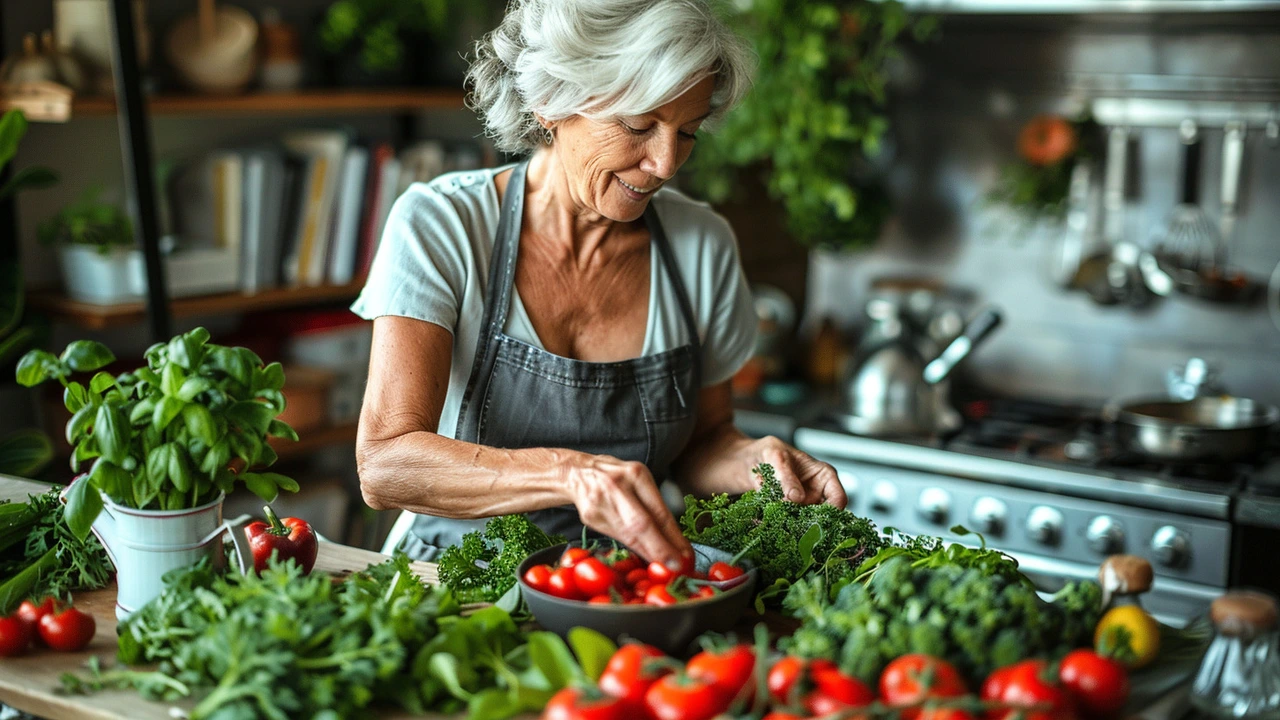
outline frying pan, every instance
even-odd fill
[[[1117,441],[1124,450],[1155,460],[1173,462],[1234,461],[1248,459],[1257,455],[1265,448],[1271,429],[1280,418],[1280,412],[1277,408],[1248,399],[1224,395],[1199,397],[1188,401],[1161,399],[1141,400],[1112,403],[1104,410],[1104,418],[1111,423]]]

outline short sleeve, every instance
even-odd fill
[[[709,248],[713,254],[707,266],[711,271],[711,311],[708,317],[702,351],[703,361],[702,384],[706,386],[716,385],[730,379],[754,353],[758,323],[753,300],[740,260],[736,238],[728,222],[717,213],[707,230],[711,233]]]
[[[370,320],[383,316],[401,316],[427,321],[454,332],[459,317],[468,266],[464,249],[468,247],[464,224],[457,210],[445,195],[425,185],[414,185],[393,204],[365,285],[350,309],[361,317]]]

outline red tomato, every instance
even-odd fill
[[[640,597],[631,597],[627,598],[624,604],[635,605],[639,605],[646,604],[644,598]]]
[[[33,639],[40,640],[40,619],[52,612],[58,611],[58,605],[52,597],[47,597],[39,604],[25,599],[13,615],[24,624]]]
[[[591,604],[605,604],[607,605],[614,604],[614,599],[608,595],[603,594],[597,595],[591,597],[588,602]]]
[[[643,597],[653,585],[647,578],[646,579],[636,582],[633,588],[637,596]]]
[[[940,708],[926,707],[919,712],[918,720],[976,720],[969,712],[955,708]]]
[[[0,657],[11,657],[23,654],[31,643],[32,635],[29,626],[16,616],[0,617]]]
[[[655,584],[648,588],[645,594],[645,603],[650,605],[667,606],[676,604],[679,600],[669,592],[667,585]]]
[[[619,550],[608,554],[605,561],[620,575],[628,575],[632,570],[644,569],[644,564],[639,557],[627,550]]]
[[[796,698],[791,697],[792,691],[798,681],[802,678],[807,678],[810,673],[818,673],[829,670],[836,670],[837,666],[833,662],[821,659],[809,660],[793,656],[786,656],[774,664],[767,676],[767,685],[771,696],[780,703],[791,704]]]
[[[573,568],[574,578],[577,586],[582,593],[591,596],[607,593],[618,581],[619,577],[615,571],[598,558],[588,557],[577,562]]]
[[[624,580],[627,584],[634,586],[638,584],[641,581],[648,581],[648,572],[646,568],[636,568],[625,573]]]
[[[39,633],[46,645],[53,649],[61,651],[78,651],[87,646],[96,632],[96,623],[92,615],[71,607],[58,613],[45,615],[39,622]]]
[[[560,567],[553,571],[548,582],[548,593],[563,599],[583,599],[583,595],[578,588],[574,576],[574,569],[566,567]]]
[[[832,714],[848,708],[862,707],[875,701],[875,693],[859,680],[843,673],[835,668],[810,669],[810,673],[815,689],[804,698],[804,706],[810,713],[820,716]]]
[[[671,672],[670,668],[654,664],[652,661],[666,657],[663,652],[652,646],[641,644],[627,644],[618,649],[609,660],[598,682],[599,688],[608,694],[626,701],[632,708],[643,705],[645,694],[658,679]]]
[[[709,720],[728,708],[729,700],[709,682],[676,675],[668,675],[655,682],[645,694],[645,704],[652,716],[658,720]]]
[[[580,547],[568,547],[562,554],[559,561],[558,566],[562,568],[573,568],[578,562],[592,556],[590,552],[584,548]]]
[[[532,588],[541,592],[550,592],[550,579],[553,572],[552,568],[545,564],[530,567],[526,572],[523,578],[525,583]]]
[[[1000,701],[1007,687],[1014,666],[1008,666],[994,670],[986,679],[980,690],[980,698],[985,701]]]
[[[751,681],[754,671],[756,659],[752,647],[748,645],[737,645],[721,651],[703,651],[692,657],[686,665],[686,673],[689,677],[711,683],[729,699],[735,699]]]
[[[1120,711],[1126,703],[1129,692],[1128,672],[1123,664],[1111,658],[1101,656],[1091,650],[1081,649],[1067,654],[1060,662],[1059,679],[1082,708],[1097,716],[1110,716]]]
[[[1001,695],[993,699],[1016,706],[1049,705],[1049,709],[1028,712],[1015,709],[995,710],[988,714],[989,720],[1002,720],[1016,716],[1024,720],[1074,720],[1075,714],[1072,698],[1059,683],[1057,677],[1048,672],[1048,662],[1037,659],[1024,661],[1010,666]]]
[[[649,579],[655,584],[665,584],[679,576],[691,574],[695,569],[694,559],[691,557],[683,557],[681,560],[682,566],[679,570],[673,571],[663,564],[658,562],[651,562],[648,566],[648,571]]]
[[[701,599],[714,597],[718,592],[712,587],[708,585],[704,585],[697,588],[690,597],[690,599]]]
[[[945,661],[923,654],[909,654],[898,657],[884,668],[879,681],[880,695],[885,704],[892,706],[915,705],[927,698],[957,697],[968,693],[964,681],[954,667]],[[915,720],[920,713],[919,708],[901,711],[902,720]],[[924,678],[931,678],[931,684],[927,689],[923,684]]]
[[[555,694],[548,702],[541,716],[542,720],[626,720],[629,716],[623,703],[620,699],[601,694],[591,689],[585,690],[575,687],[567,687]]]
[[[745,570],[740,567],[723,562],[716,562],[711,565],[707,574],[709,579],[715,581],[724,581],[739,577],[745,574]]]

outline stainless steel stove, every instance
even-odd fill
[[[1184,623],[1205,610],[1212,599],[1237,582],[1232,572],[1239,566],[1237,505],[1259,476],[1280,477],[1280,463],[1184,466],[1154,465],[1114,452],[1107,440],[1104,425],[1088,410],[1024,402],[994,401],[966,404],[964,428],[951,437],[926,440],[861,437],[848,432],[836,416],[821,415],[799,420],[790,438],[797,447],[836,466],[850,499],[849,508],[881,526],[912,534],[932,534],[975,545],[977,537],[956,538],[949,529],[958,524],[984,535],[989,545],[1012,554],[1042,590],[1051,592],[1070,579],[1095,578],[1099,562],[1107,555],[1124,552],[1149,558],[1158,576],[1146,606],[1165,622]]]

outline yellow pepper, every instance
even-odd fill
[[[1124,605],[1113,608],[1104,614],[1096,627],[1095,636],[1095,650],[1101,655],[1113,657],[1131,668],[1141,668],[1150,663],[1158,653],[1160,645],[1160,634],[1159,625],[1153,617],[1137,605]]]

